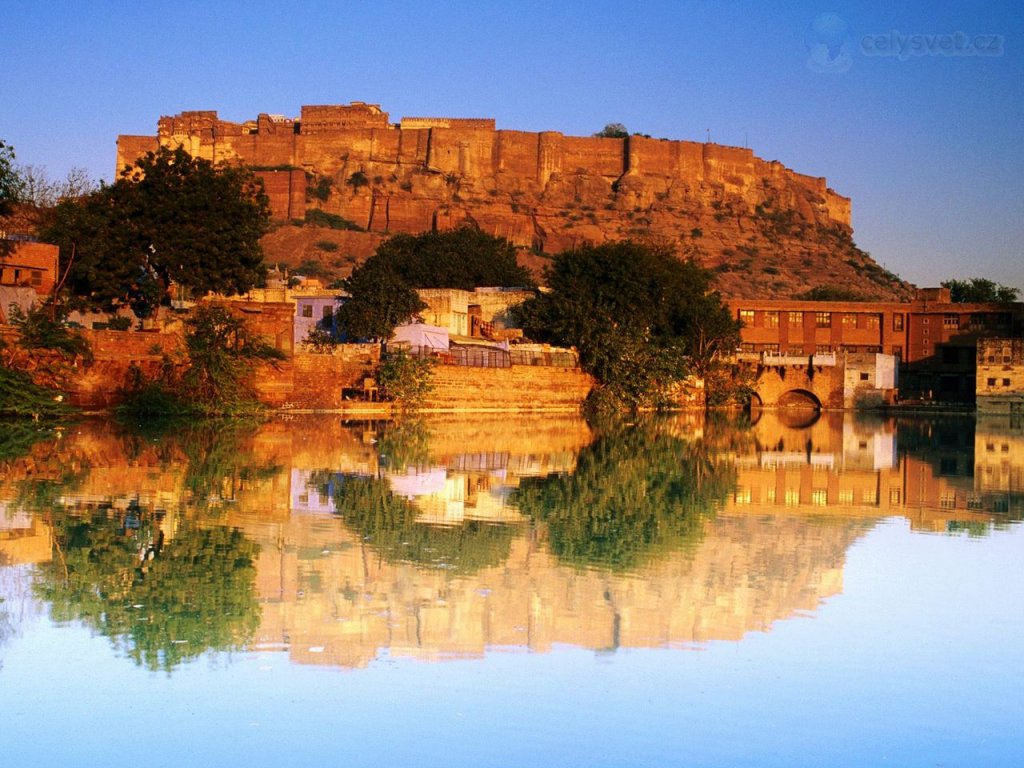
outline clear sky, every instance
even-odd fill
[[[1024,11],[1017,2],[801,2],[775,3],[601,2],[397,2],[390,0],[139,2],[4,0],[4,43],[0,57],[0,138],[14,146],[19,163],[45,166],[53,178],[78,165],[108,181],[113,178],[117,134],[155,134],[157,117],[193,109],[215,109],[227,120],[253,119],[260,111],[297,117],[302,104],[377,102],[397,121],[403,115],[494,117],[499,128],[589,135],[611,121],[657,137],[744,145],[799,172],[826,177],[833,190],[853,198],[855,240],[883,265],[918,285],[935,285],[942,279],[983,276],[1024,289],[1024,57]]]

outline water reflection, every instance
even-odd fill
[[[793,616],[812,615],[824,600],[842,592],[846,551],[884,517],[905,516],[914,530],[986,536],[1024,516],[1024,434],[1009,422],[962,419],[869,419],[828,413],[811,425],[791,424],[765,412],[756,423],[689,416],[593,426],[576,417],[436,417],[398,425],[309,417],[256,425],[194,424],[171,433],[139,434],[104,421],[87,421],[55,433],[13,432],[1,441],[0,573],[31,565],[32,592],[55,622],[79,622],[108,637],[122,653],[146,668],[170,670],[205,653],[246,648],[285,649],[295,661],[358,667],[386,653],[427,659],[478,656],[498,647],[543,651],[560,642],[602,651],[625,647],[686,646],[718,639],[737,639]],[[12,638],[25,612],[4,601],[0,630]]]

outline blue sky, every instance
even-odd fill
[[[918,285],[934,285],[944,279],[983,276],[1024,289],[1024,58],[1024,15],[1015,3],[790,2],[778,9],[767,3],[607,2],[464,2],[434,3],[346,0],[306,2],[49,2],[6,0],[4,50],[0,66],[0,138],[14,145],[19,163],[45,166],[55,178],[80,165],[98,178],[113,179],[117,134],[154,134],[158,116],[190,109],[216,109],[224,119],[244,121],[263,111],[297,116],[302,104],[377,102],[396,120],[404,115],[493,116],[500,128],[588,135],[612,121],[653,136],[747,146],[802,173],[825,176],[833,190],[853,198],[855,240],[885,266]],[[882,47],[906,45],[904,56]]]

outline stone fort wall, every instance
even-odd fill
[[[540,193],[555,175],[585,171],[611,181],[642,175],[682,181],[695,187],[708,185],[757,203],[763,199],[763,183],[785,183],[821,218],[843,226],[850,225],[850,200],[828,189],[825,179],[796,173],[777,162],[757,158],[750,149],[689,141],[654,139],[636,135],[623,139],[567,136],[553,130],[538,133],[496,129],[493,119],[410,117],[393,124],[379,106],[357,102],[349,105],[303,106],[299,120],[261,113],[255,121],[237,123],[221,120],[215,111],[193,111],[160,118],[156,137],[119,136],[117,162],[120,168],[159,146],[182,146],[193,155],[217,162],[238,162],[262,170],[276,218],[293,218],[297,181],[292,175],[296,169],[341,178],[355,168],[390,166],[397,177],[412,168],[488,185],[499,179],[505,188],[519,188],[528,193]],[[286,182],[273,178],[274,173],[288,174]],[[428,219],[418,223],[429,229],[435,222]]]

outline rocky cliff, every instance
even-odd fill
[[[670,245],[683,257],[693,257],[715,271],[721,291],[733,296],[789,297],[818,285],[836,285],[884,300],[906,296],[909,288],[853,244],[849,200],[828,188],[824,179],[795,173],[778,162],[759,159],[748,149],[635,135],[624,138],[572,137],[560,133],[496,130],[493,119],[405,118],[395,125],[376,105],[356,103],[342,106],[305,106],[297,120],[263,113],[254,121],[235,123],[220,120],[215,111],[189,112],[160,119],[156,137],[120,136],[118,142],[118,167],[159,145],[184,146],[191,154],[219,162],[240,162],[256,170],[264,180],[278,226],[264,242],[269,260],[345,274],[389,233],[446,229],[468,222],[523,247],[525,262],[539,268],[544,256],[584,243],[626,238],[645,239]]]

